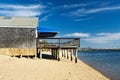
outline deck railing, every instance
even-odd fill
[[[37,38],[37,47],[42,47],[40,48],[47,47],[60,47],[69,46],[73,46],[80,47],[80,38]]]

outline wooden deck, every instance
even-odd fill
[[[62,57],[66,57],[65,56],[68,58],[66,59],[71,58],[70,60],[72,61],[73,60],[72,57],[73,55],[75,58],[75,63],[77,63],[77,55],[78,49],[80,46],[80,38],[37,38],[37,43],[36,41],[37,47],[37,52],[39,55],[41,59],[42,57],[42,55],[41,50],[44,49],[51,49],[51,53],[59,62],[60,60],[60,59],[59,55],[62,54]]]
[[[41,48],[53,49],[59,49],[57,48],[64,49],[77,49],[79,47],[77,46],[44,46]],[[42,47],[38,47],[36,48],[40,48]]]

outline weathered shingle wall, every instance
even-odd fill
[[[35,28],[14,28],[0,27],[0,48],[36,48],[36,43],[35,36],[36,36],[35,32]]]

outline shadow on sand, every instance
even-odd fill
[[[46,59],[55,60],[57,59],[53,56],[48,54],[42,54],[42,59]]]
[[[42,59],[46,59],[53,60],[57,60],[55,57],[49,54],[42,54]],[[36,57],[34,56],[22,56],[23,57],[25,58],[34,59]],[[40,59],[40,54],[37,54],[37,58]],[[21,58],[21,57],[20,55],[14,57]],[[13,56],[12,55],[12,57],[13,57]]]

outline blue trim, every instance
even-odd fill
[[[52,29],[40,27],[37,27],[37,31],[40,32],[54,32],[58,33],[58,31]]]

